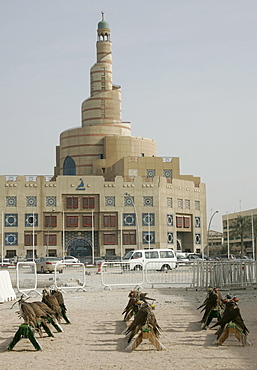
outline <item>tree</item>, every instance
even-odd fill
[[[245,252],[244,241],[244,237],[247,237],[251,231],[251,218],[248,216],[244,216],[238,215],[236,219],[234,220],[230,226],[230,232],[232,237],[239,237],[240,239],[240,243],[241,249],[240,254],[241,252],[241,256],[243,256]]]
[[[253,216],[253,220],[251,217],[251,238],[252,236],[252,219],[253,221],[253,228],[254,238],[255,252],[254,250],[255,255],[255,259],[256,259],[257,247],[257,216]]]

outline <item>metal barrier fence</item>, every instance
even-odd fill
[[[155,269],[152,262],[151,265],[151,269],[148,261],[145,266],[145,282],[152,285],[152,287],[155,285],[173,285],[177,287],[193,287],[194,281],[193,282],[194,272],[194,264],[190,263],[187,265],[177,265],[177,268],[163,272],[156,268]]]
[[[68,289],[74,289],[78,290],[81,289],[85,291],[86,280],[86,276],[85,265],[82,263],[63,263],[59,262],[55,265],[54,276],[54,285],[56,288],[64,291]],[[60,270],[60,265],[62,266]]]
[[[17,288],[18,292],[27,296],[29,296],[27,293],[35,292],[39,294],[41,294],[37,289],[37,274],[36,263],[34,262],[18,262],[16,268],[16,278]]]
[[[157,269],[151,264],[146,263],[145,267],[141,264],[142,270],[134,271],[129,270],[127,262],[105,262],[102,266],[101,277],[103,286],[111,288],[113,286],[142,286],[144,283],[153,286],[158,285],[195,288],[202,289],[209,287],[209,286],[221,288],[232,287],[248,287],[257,285],[257,262],[253,261],[196,261],[184,265],[180,265],[175,269],[164,272]]]
[[[215,286],[220,288],[225,287],[246,287],[253,286],[257,285],[257,262],[253,261],[206,261],[195,263],[194,274],[194,287],[199,288],[206,288],[209,286]]]
[[[104,286],[109,288],[110,290],[112,286],[133,286],[133,287],[142,285],[144,281],[144,272],[142,263],[136,264],[141,267],[135,270],[129,270],[127,262],[104,262],[101,267],[101,281]]]

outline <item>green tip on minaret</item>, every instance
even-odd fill
[[[101,28],[108,29],[109,29],[109,26],[108,21],[107,23],[104,19],[104,13],[102,10],[101,15],[102,13],[102,19],[98,24],[98,29],[103,29]]]

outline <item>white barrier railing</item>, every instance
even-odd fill
[[[242,261],[202,261],[195,261],[189,264],[181,265],[175,269],[166,271],[161,271],[154,267],[152,262],[146,264],[144,268],[141,263],[139,271],[131,271],[126,262],[106,262],[102,265],[102,269],[101,273],[102,283],[105,287],[118,286],[140,286],[144,284],[157,285],[175,286],[177,287],[206,288],[210,286],[215,286],[220,288],[227,287],[236,287],[257,286],[257,262],[253,261],[246,262]]]
[[[36,263],[34,262],[18,262],[16,268],[16,278],[17,288],[18,292],[27,296],[30,296],[26,293],[34,292],[33,291],[37,293],[37,294],[41,294],[37,289],[37,274]]]
[[[14,300],[16,299],[16,295],[13,289],[11,281],[9,272],[7,271],[0,271],[0,303],[8,302],[9,301]]]
[[[216,262],[212,261],[196,262],[195,264],[194,277],[194,287],[198,288],[205,288],[209,286],[224,287],[244,287],[257,285],[257,262],[253,261],[218,261]]]
[[[104,286],[109,288],[110,290],[112,286],[133,286],[133,287],[142,285],[144,281],[144,273],[142,263],[138,263],[139,268],[135,270],[131,270],[126,262],[104,262],[101,267],[101,281]]]
[[[82,263],[65,263],[59,262],[55,265],[54,278],[54,284],[56,288],[64,291],[68,289],[74,289],[78,290],[81,289],[85,291],[86,280],[86,276],[85,265]],[[62,268],[60,270],[60,266],[61,264]],[[60,274],[59,270],[62,271]]]
[[[145,266],[145,282],[152,285],[152,287],[157,284],[158,285],[174,285],[177,287],[193,287],[193,279],[194,273],[193,274],[194,264],[190,264],[183,266],[181,266],[171,270],[163,271],[159,271],[156,264],[156,268],[152,262],[147,262]]]

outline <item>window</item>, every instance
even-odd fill
[[[168,208],[172,208],[173,206],[172,198],[167,198],[167,206]]]
[[[71,227],[77,227],[78,225],[78,216],[67,216],[66,219],[66,226]]]
[[[176,219],[176,225],[178,228],[182,228],[183,226],[183,217],[181,216],[177,216]]]
[[[171,251],[160,251],[160,258],[174,258],[174,254],[173,251],[169,250]]]
[[[50,234],[46,233],[45,236],[45,245],[50,246],[56,246],[57,244],[57,234]]]
[[[169,214],[167,216],[167,226],[173,226],[173,215]]]
[[[131,259],[135,259],[142,258],[142,252],[135,252],[131,258]]]
[[[200,217],[195,217],[195,226],[196,228],[200,228],[201,226],[201,222]]]
[[[173,237],[173,233],[172,232],[168,232],[167,235],[167,243],[169,244],[173,244],[174,242]]]
[[[76,165],[74,160],[69,156],[68,155],[64,161],[63,168],[63,175],[76,175]]]
[[[55,249],[49,249],[48,254],[49,257],[57,257],[57,250]]]
[[[200,210],[200,201],[195,201],[195,210]]]
[[[159,258],[158,253],[157,251],[149,251],[145,252],[145,258],[148,259],[154,259]]]
[[[75,209],[79,208],[78,207],[78,197],[67,196],[66,199],[66,208]]]
[[[195,244],[199,244],[197,245],[201,244],[201,235],[202,234],[199,233],[195,234]]]
[[[179,209],[183,209],[183,200],[182,199],[178,199],[178,207]]]
[[[190,228],[191,224],[190,219],[190,217],[184,217],[184,228]]]
[[[123,244],[126,245],[135,245],[136,243],[136,233],[133,231],[129,232],[123,232]]]
[[[115,227],[116,225],[116,215],[114,214],[104,214],[104,227]]]
[[[6,258],[12,258],[16,256],[16,250],[6,250]]]
[[[83,208],[91,208],[91,209],[95,208],[95,197],[89,196],[85,197],[87,196],[83,197]]]
[[[83,215],[83,227],[92,227],[92,215]],[[94,221],[94,218],[93,219]]]
[[[24,245],[27,246],[33,246],[33,234],[31,233],[29,234],[25,234],[24,239]],[[37,234],[34,234],[34,246],[37,246]]]
[[[185,209],[190,209],[190,200],[186,199],[185,202]]]
[[[116,244],[116,234],[114,233],[104,233],[104,242],[105,246],[107,244]]]
[[[45,227],[56,227],[57,225],[57,216],[55,215],[46,215],[45,218]]]

